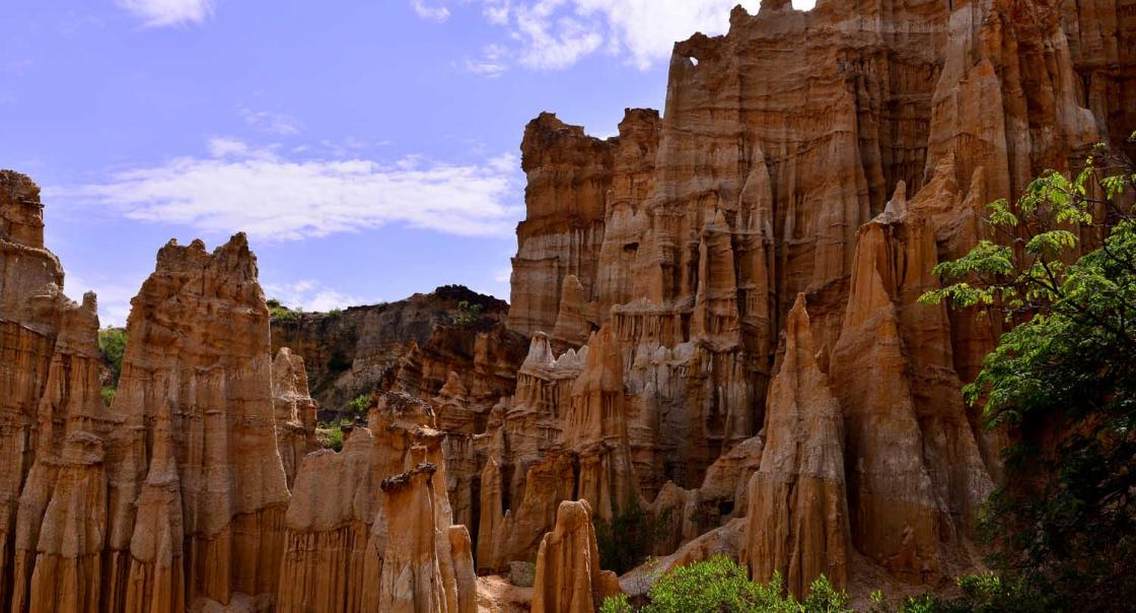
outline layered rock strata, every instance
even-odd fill
[[[304,359],[287,348],[281,348],[277,353],[272,365],[273,398],[277,444],[289,489],[293,484],[303,457],[319,448],[315,435],[318,405],[310,396]]]
[[[527,217],[518,230],[510,327],[535,338],[524,372],[535,373],[505,405],[486,482],[492,484],[493,525],[547,525],[549,503],[565,494],[553,488],[536,501],[524,487],[527,471],[565,456],[575,462],[576,487],[581,487],[593,438],[578,435],[580,393],[569,399],[568,386],[603,390],[599,436],[626,440],[630,472],[618,461],[599,472],[638,487],[638,499],[671,526],[660,556],[733,518],[748,514],[744,553],[756,577],[782,571],[798,595],[822,572],[840,584],[848,580],[847,562],[862,555],[902,581],[935,585],[975,563],[969,539],[977,511],[999,473],[1000,434],[986,432],[962,403],[961,383],[974,377],[1002,329],[981,313],[919,304],[919,295],[938,286],[933,266],[964,254],[982,238],[984,203],[1020,194],[1030,179],[1046,169],[1072,171],[1094,143],[1110,139],[1115,147],[1136,127],[1129,108],[1133,57],[1121,48],[1136,35],[1136,16],[1124,0],[1086,3],[1017,0],[820,2],[812,12],[796,11],[784,0],[766,0],[756,16],[735,8],[727,35],[693,37],[674,46],[664,114],[628,109],[618,137],[599,140],[545,112],[526,127],[523,145]],[[489,526],[478,535],[480,553],[510,540]],[[606,363],[610,390],[575,364]],[[602,516],[610,504],[580,489]],[[509,416],[543,437],[521,437]],[[509,546],[505,557],[520,557],[524,546]],[[595,356],[597,342],[612,358]]]
[[[845,490],[844,439],[840,405],[830,387],[828,379],[816,363],[813,335],[803,295],[799,295],[786,323],[785,350],[779,371],[772,383],[768,399],[764,431],[766,439],[759,470],[750,479],[746,520],[746,546],[742,551],[742,560],[749,563],[754,579],[765,583],[777,572],[784,578],[786,589],[802,598],[813,581],[823,575],[841,590],[847,585],[850,539],[849,516]]]
[[[127,326],[127,348],[112,410],[120,420],[109,441],[108,542],[109,609],[134,608],[165,610],[165,600],[183,592],[191,607],[198,600],[228,604],[237,592],[271,601],[277,582],[289,493],[277,445],[273,402],[268,310],[257,280],[257,265],[244,236],[239,234],[210,254],[199,240],[183,247],[172,241],[158,252],[157,267],[134,300]]]

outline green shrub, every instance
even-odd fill
[[[843,592],[836,590],[823,575],[811,584],[809,596],[801,603],[791,595],[784,595],[781,578],[777,573],[769,583],[762,584],[751,581],[745,569],[725,556],[716,556],[707,560],[675,569],[663,577],[648,591],[648,603],[639,609],[640,613],[734,612],[739,613],[852,613],[848,607],[849,597]],[[601,609],[602,613],[630,613],[635,610],[626,596],[605,599]]]
[[[366,417],[372,402],[372,394],[361,394],[347,403],[345,411],[355,417]]]
[[[597,517],[594,521],[602,568],[612,570],[621,576],[645,561],[658,542],[668,534],[669,509],[657,518],[653,518],[638,505],[634,503],[626,509],[617,512],[610,523]]]
[[[950,599],[927,593],[906,598],[897,609],[898,613],[1043,613],[1062,610],[1051,598],[1036,591],[1024,579],[1006,580],[993,573],[986,573],[961,577],[957,581],[962,596]],[[873,606],[870,613],[891,613],[878,592],[873,595]]]
[[[102,399],[105,405],[108,407],[111,405],[116,395],[116,387],[112,386],[105,386],[101,388],[100,393]]]
[[[111,383],[116,386],[120,377],[126,346],[126,332],[124,328],[109,327],[100,330],[98,334],[98,346],[101,353],[111,370]]]
[[[634,609],[631,605],[626,594],[621,593],[615,596],[609,597],[604,600],[600,609],[600,613],[633,613]]]
[[[461,300],[458,305],[458,311],[453,317],[454,324],[461,327],[468,327],[477,323],[480,319],[484,309],[483,305],[474,303],[465,300]]]
[[[340,422],[322,424],[316,429],[317,440],[322,448],[331,449],[337,452],[342,451],[344,440],[344,433]]]
[[[290,322],[298,320],[302,314],[302,309],[293,310],[281,303],[277,298],[268,299],[266,303],[269,309],[271,319],[275,321]]]

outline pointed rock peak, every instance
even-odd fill
[[[538,332],[533,335],[530,344],[530,348],[525,360],[522,365],[522,369],[529,368],[550,366],[556,361],[550,345],[548,335],[543,332]]]
[[[795,359],[798,367],[813,365],[815,361],[815,354],[810,319],[807,309],[807,301],[804,293],[799,293],[789,314],[786,326],[786,355],[796,355]]]
[[[625,108],[625,112],[623,120],[619,124],[619,132],[621,137],[640,128],[645,127],[652,129],[657,128],[660,121],[660,115],[659,110],[643,108]]]
[[[590,391],[623,392],[623,362],[621,350],[610,325],[606,325],[598,331],[593,333],[587,347],[584,370],[576,381],[573,388],[574,394],[585,393]]]
[[[91,290],[83,294],[81,307],[84,311],[95,314],[97,315],[98,309],[97,294]]]
[[[893,195],[885,207],[885,216],[895,220],[901,219],[907,213],[907,187],[905,181],[899,180],[897,184]]]
[[[742,25],[751,19],[752,17],[746,8],[740,4],[738,4],[731,10],[730,17],[730,29],[732,30],[736,27]]]
[[[885,231],[886,226],[873,222],[863,225],[859,232],[853,266],[851,285],[843,327],[847,331],[853,329],[868,320],[880,309],[885,308],[894,309],[890,288],[894,288],[894,281],[891,277],[889,265],[888,251],[890,247]],[[888,274],[887,280],[881,275]]]
[[[605,597],[619,593],[618,578],[608,571],[601,571],[596,537],[591,518],[592,510],[586,501],[562,501],[558,507],[555,526],[552,531],[545,534],[539,546],[534,577],[532,607],[533,613],[552,613],[562,611],[592,611],[597,609]]]
[[[589,504],[586,500],[582,499],[578,501],[562,501],[558,508],[555,529],[558,532],[563,533],[575,530],[590,523],[592,510]]]

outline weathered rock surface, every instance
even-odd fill
[[[201,243],[167,245],[133,306],[121,383],[112,408],[101,402],[95,297],[76,305],[63,295],[63,267],[44,246],[42,205],[34,182],[14,172],[0,173],[0,607],[14,611],[367,610],[471,611],[477,606],[475,569],[504,572],[514,562],[538,559],[534,610],[591,610],[613,582],[599,571],[591,514],[606,520],[636,504],[669,524],[655,551],[668,567],[722,552],[743,559],[760,580],[779,570],[799,595],[820,572],[861,593],[885,584],[934,585],[973,566],[972,521],[999,474],[1000,435],[984,431],[959,394],[1001,332],[996,321],[917,302],[935,284],[934,265],[963,254],[982,237],[983,204],[1016,194],[1042,169],[1072,170],[1089,146],[1105,138],[1117,145],[1136,128],[1136,7],[1131,0],[822,0],[808,13],[783,0],[766,0],[757,16],[735,8],[728,35],[678,42],[671,61],[665,113],[628,108],[616,138],[597,139],[545,112],[527,126],[521,148],[528,186],[512,279],[512,307],[454,286],[394,304],[270,319],[243,235],[209,254]],[[354,426],[341,453],[311,451],[317,400],[329,412],[371,392],[377,400],[366,425]],[[637,588],[653,573],[636,571]]]
[[[43,210],[38,187],[24,174],[0,170],[0,414],[0,606],[10,606],[15,611],[98,611],[102,601],[100,557],[105,543],[106,511],[106,480],[102,436],[113,424],[100,396],[96,301],[91,293],[78,305],[63,295],[63,270],[55,256],[43,246]]]
[[[555,528],[542,539],[537,556],[532,607],[533,613],[590,613],[597,610],[605,597],[620,593],[618,581],[613,572],[601,570],[595,533],[591,518],[591,508],[585,500],[576,502],[566,501],[561,503],[557,512]]]
[[[842,590],[847,584],[850,541],[849,516],[845,493],[844,438],[840,405],[830,388],[828,379],[816,363],[813,335],[803,295],[799,295],[786,323],[785,350],[779,371],[772,383],[766,406],[765,444],[760,467],[749,483],[746,544],[741,557],[750,567],[755,581],[768,582],[775,572],[784,578],[786,589],[802,598],[813,581],[823,574]]]
[[[427,399],[434,397],[448,380],[450,371],[457,373],[475,400],[491,408],[497,399],[512,392],[517,368],[524,356],[525,338],[505,333],[503,322],[509,306],[505,302],[456,286],[447,286],[400,301],[372,306],[353,307],[334,313],[297,313],[272,320],[272,351],[287,347],[304,357],[312,396],[326,415],[337,412],[358,395],[411,386],[406,391]]]
[[[369,415],[367,428],[355,428],[340,454],[325,450],[306,456],[298,474],[286,520],[287,534],[281,571],[277,611],[367,611],[384,610],[470,612],[475,610],[472,548],[467,531],[452,527],[452,512],[447,498],[442,449],[443,433],[434,429],[435,416],[429,405],[403,394],[383,393]]]
[[[513,526],[547,524],[549,506],[566,494],[550,488],[536,495],[524,487],[530,469],[566,457],[575,464],[576,498],[587,498],[599,516],[637,499],[656,517],[669,517],[671,534],[655,553],[663,555],[732,519],[747,514],[743,553],[760,579],[779,569],[798,595],[821,572],[843,585],[853,559],[877,565],[898,580],[932,585],[974,565],[970,529],[999,472],[1000,435],[986,432],[962,402],[961,383],[972,378],[1002,330],[980,314],[918,304],[918,296],[938,285],[933,266],[964,254],[984,236],[980,220],[986,202],[1019,194],[1030,178],[1046,169],[1071,170],[1092,144],[1106,138],[1118,145],[1136,126],[1130,105],[1136,16],[1126,1],[1019,0],[821,2],[809,13],[772,0],[756,16],[735,8],[728,35],[696,36],[675,45],[664,114],[628,109],[619,136],[600,141],[546,112],[527,126],[522,147],[529,182],[514,267],[510,327],[535,338],[515,393],[490,419],[490,469],[484,474],[479,552],[496,550],[515,533]],[[503,556],[478,556],[496,570],[525,548],[514,543]],[[631,483],[639,490],[615,506],[605,498]],[[525,516],[517,499],[541,512]]]
[[[257,280],[257,265],[244,236],[239,234],[210,254],[199,240],[183,247],[172,241],[159,251],[155,270],[132,303],[121,377],[112,410],[122,422],[112,434],[110,442],[108,535],[110,590],[109,608],[134,607],[165,609],[164,600],[183,591],[189,605],[200,599],[227,605],[237,591],[253,597],[272,594],[278,581],[279,559],[284,537],[283,517],[290,498],[277,444],[273,402],[268,310]]]
[[[315,435],[318,405],[309,395],[307,375],[303,358],[295,354],[288,348],[281,348],[277,353],[272,365],[273,387],[273,399],[277,442],[289,489],[291,488],[303,457],[319,448]]]

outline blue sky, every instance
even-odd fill
[[[546,109],[598,136],[614,135],[625,106],[662,106],[670,45],[698,30],[715,33],[726,29],[731,0],[6,0],[0,31],[0,166],[28,173],[44,188],[48,245],[64,262],[68,295],[97,290],[103,324],[121,324],[142,281],[152,270],[157,249],[172,237],[184,244],[199,236],[212,248],[237,231],[248,231],[267,293],[295,306],[318,310],[398,299],[451,282],[508,299],[509,258],[515,250],[514,226],[523,216],[524,175],[519,170],[519,142],[526,122]],[[759,0],[741,2],[753,13]]]

